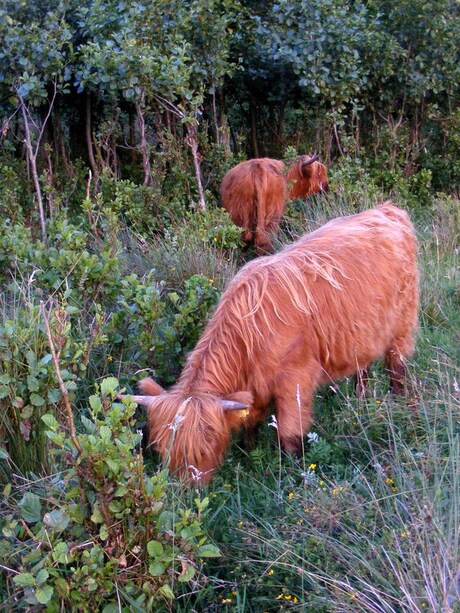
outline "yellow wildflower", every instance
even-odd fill
[[[271,570],[268,570],[267,574],[269,575],[273,575],[274,574],[274,570],[273,569],[269,569]]]
[[[317,465],[317,464],[312,463],[312,465],[311,463],[308,467],[309,470],[315,470]]]

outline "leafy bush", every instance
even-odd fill
[[[164,284],[160,285],[154,281],[154,275],[151,271],[141,280],[134,274],[123,279],[121,293],[107,328],[111,359],[117,359],[124,355],[129,355],[129,368],[131,372],[143,368],[149,367],[155,371],[155,376],[165,383],[172,383],[180,372],[187,352],[194,347],[207,320],[220,295],[212,280],[200,275],[194,275],[185,281],[183,289],[167,291]]]
[[[122,403],[115,400],[119,383],[111,377],[101,382],[100,393],[89,398],[88,417],[82,417],[84,431],[77,436],[78,447],[51,413],[43,416],[55,458],[64,470],[34,491],[26,490],[19,501],[16,492],[8,485],[3,492],[10,510],[0,518],[3,536],[0,541],[0,553],[14,599],[20,607],[46,605],[46,611],[75,610],[102,610],[107,613],[118,609],[120,601],[131,610],[168,610],[169,605],[192,579],[199,580],[202,559],[220,556],[219,549],[210,543],[202,528],[202,521],[207,512],[208,499],[194,498],[194,509],[178,504],[165,472],[147,476],[140,447],[141,433],[133,432],[135,404],[128,399]]]

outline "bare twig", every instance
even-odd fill
[[[51,352],[56,374],[58,381],[60,390],[63,397],[67,416],[67,420],[71,439],[80,456],[82,449],[76,435],[76,433],[72,409],[70,403],[68,391],[64,383],[60,370],[59,361],[51,333],[49,322],[52,306],[47,314],[44,303],[44,302],[40,300],[40,311],[44,321]]]

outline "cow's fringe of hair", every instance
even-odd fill
[[[184,401],[183,395],[172,392],[158,395],[153,399],[148,411],[149,429],[149,444],[153,444],[167,464],[173,471],[180,467],[186,467],[189,473],[181,471],[189,477],[201,480],[206,472],[206,462],[210,469],[221,463],[222,456],[229,443],[230,437],[230,430],[222,410],[214,397],[203,395],[188,396]],[[148,393],[150,379],[144,379],[141,383],[142,390]],[[211,448],[206,441],[211,439],[218,443]],[[198,466],[202,467],[199,475],[195,474]]]
[[[240,378],[242,365],[252,361],[260,344],[265,340],[265,334],[277,325],[275,319],[285,323],[300,315],[310,319],[317,314],[315,296],[318,290],[317,280],[320,278],[339,291],[351,270],[346,272],[335,254],[354,250],[362,235],[376,224],[376,212],[381,211],[380,221],[390,218],[398,223],[394,238],[391,234],[391,223],[388,223],[388,240],[397,242],[401,237],[401,231],[411,234],[411,224],[407,214],[388,201],[379,207],[370,211],[367,218],[361,213],[354,224],[352,216],[335,219],[311,234],[307,235],[275,255],[258,258],[244,266],[229,285],[195,349],[190,355],[177,385],[183,389],[206,386],[208,381],[212,389],[232,389],[231,383]],[[334,244],[324,228],[346,224],[346,231],[334,233]],[[321,317],[315,317],[316,324],[321,325]],[[282,310],[287,300],[290,308]],[[200,374],[205,373],[207,380],[203,380]]]

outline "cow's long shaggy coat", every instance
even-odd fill
[[[315,157],[301,156],[286,170],[283,161],[267,158],[257,158],[239,164],[226,173],[221,183],[221,197],[223,206],[229,214],[234,224],[243,228],[243,239],[249,243],[253,241],[259,253],[265,253],[271,249],[270,234],[276,230],[282,217],[288,199],[305,198],[328,189],[327,171],[323,164],[317,161]]]
[[[337,218],[274,255],[256,259],[245,265],[230,283],[196,347],[190,355],[178,382],[166,393],[151,378],[141,381],[142,396],[139,401],[148,404],[149,439],[174,471],[203,483],[208,482],[221,461],[230,440],[231,431],[241,426],[251,428],[266,417],[270,404],[274,401],[280,439],[285,451],[297,451],[301,446],[301,440],[312,424],[312,397],[318,386],[365,369],[375,359],[384,356],[394,391],[402,392],[405,372],[405,359],[413,352],[418,310],[418,279],[416,263],[416,240],[408,214],[387,202],[381,206],[352,216]],[[236,400],[245,410],[225,411],[222,402]]]

